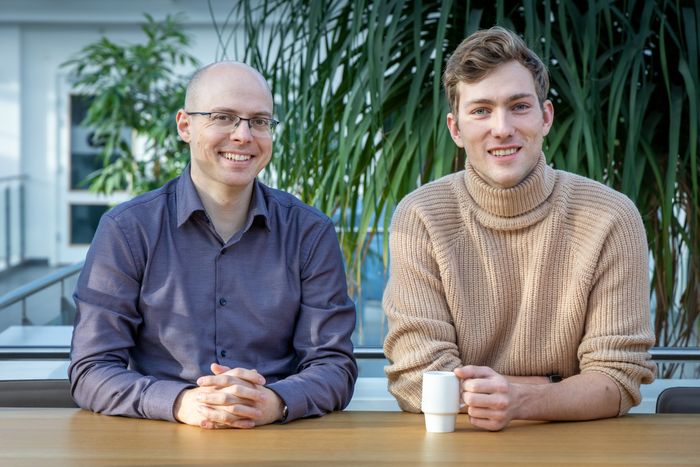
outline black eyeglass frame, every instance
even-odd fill
[[[250,121],[256,119],[267,120],[271,135],[273,133],[276,127],[280,122],[274,119],[265,117],[259,117],[245,118],[235,114],[229,112],[215,111],[211,112],[191,111],[185,111],[185,114],[190,115],[200,115],[208,117],[211,121],[211,116],[214,114],[219,114],[228,115],[240,119],[234,124],[234,128],[237,128],[241,121],[246,121],[248,125],[249,129],[253,130]]]

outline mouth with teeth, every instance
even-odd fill
[[[241,154],[229,152],[220,152],[219,155],[228,160],[233,161],[242,162],[250,160],[253,156],[249,154]]]
[[[490,150],[489,153],[494,156],[497,157],[504,157],[512,155],[519,151],[520,147],[514,147],[510,148],[507,148]]]

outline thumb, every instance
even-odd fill
[[[454,372],[459,378],[463,379],[484,378],[488,378],[493,376],[497,374],[494,370],[489,367],[483,366],[468,365],[466,366],[454,369]]]
[[[226,366],[218,364],[219,363],[213,363],[209,366],[211,370],[214,375],[218,375],[226,372],[230,370],[230,368]]]

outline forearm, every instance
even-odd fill
[[[431,333],[423,334],[407,329],[399,329],[395,327],[385,341],[385,352],[390,363],[385,369],[388,380],[389,391],[397,400],[402,410],[417,413],[421,411],[421,392],[422,374],[426,371],[450,371],[462,365],[458,353],[457,345],[453,342],[436,340]]]
[[[355,305],[348,295],[342,255],[332,222],[328,218],[321,227],[321,232],[314,241],[302,249],[310,253],[300,273],[301,281],[301,300],[292,342],[293,353],[298,359],[294,373],[266,385],[283,400],[288,409],[287,421],[310,416],[318,416],[346,407],[352,396],[358,371],[353,352],[351,337],[355,327],[356,315]]]
[[[101,221],[90,248],[75,290],[76,316],[71,349],[71,362],[68,370],[73,397],[81,407],[100,413],[142,418],[174,420],[172,410],[175,399],[184,388],[193,386],[181,381],[168,381],[143,374],[129,368],[130,352],[136,345],[136,340],[143,321],[138,305],[143,270],[133,262],[135,257],[123,232],[112,217],[105,215]]]
[[[513,405],[515,409],[513,419],[532,420],[588,420],[612,417],[617,416],[620,405],[620,392],[614,381],[603,373],[595,372],[587,372],[567,378],[558,383],[534,384],[520,382],[511,384],[514,397]]]
[[[73,396],[78,405],[93,412],[139,418],[160,419],[174,421],[172,410],[176,398],[183,389],[194,386],[183,381],[163,380],[129,369],[129,350],[133,345],[133,333],[125,320],[111,319],[113,314],[100,307],[77,298],[78,316],[73,334],[71,353],[71,361],[68,370]]]
[[[352,398],[356,373],[351,370],[331,364],[324,364],[313,366],[279,381],[266,385],[270,389],[276,393],[288,408],[288,416],[286,421],[291,421],[300,418],[312,416],[320,416],[333,411],[345,408]]]
[[[99,413],[137,418],[160,419],[174,421],[173,406],[178,395],[185,389],[192,386],[182,382],[157,380],[109,363],[94,363],[89,365],[79,363],[71,364],[69,371],[73,396],[80,407]]]
[[[549,377],[544,376],[505,376],[509,383],[520,384],[546,384],[550,383]]]
[[[411,412],[421,412],[421,385],[423,372],[433,370],[450,371],[463,365],[460,357],[457,334],[452,313],[443,285],[443,276],[437,261],[433,240],[429,234],[418,206],[403,201],[395,211],[390,232],[390,248],[391,256],[389,280],[383,296],[383,307],[389,323],[389,331],[384,343],[384,351],[390,363],[386,370],[390,390],[403,410]]]
[[[641,402],[640,384],[653,382],[655,368],[649,350],[655,341],[650,322],[648,251],[643,223],[635,207],[628,201],[628,208],[613,221],[611,230],[604,240],[604,246],[597,260],[595,273],[592,278],[593,286],[589,294],[585,330],[578,349],[579,367],[582,374],[607,374],[616,384],[621,397],[618,411],[620,415]]]
[[[296,372],[266,385],[280,397],[288,408],[287,422],[301,417],[318,416],[346,407],[351,400],[358,371],[350,338],[354,325],[354,307],[348,298],[347,304],[324,309],[302,305],[293,342],[294,351],[300,358],[296,366]]]
[[[389,331],[384,342],[384,349],[389,365],[385,368],[390,393],[396,398],[402,410],[417,413],[421,411],[421,390],[422,374],[426,371],[450,371],[462,365],[456,340],[456,331],[450,320],[450,314],[445,304],[436,300],[430,304],[430,312],[418,312],[413,310],[420,310],[420,300],[419,296],[406,298],[405,287],[396,283],[396,279],[390,277],[384,296],[383,306],[389,322]]]

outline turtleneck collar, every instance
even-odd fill
[[[509,189],[496,188],[489,185],[479,176],[467,159],[465,174],[465,182],[468,193],[479,208],[484,211],[485,217],[506,218],[515,218],[519,216],[531,217],[528,213],[536,214],[532,211],[541,211],[537,207],[543,205],[554,189],[556,178],[556,172],[546,164],[544,154],[541,155],[533,171],[522,181],[517,185]],[[541,217],[535,214],[536,219]]]

